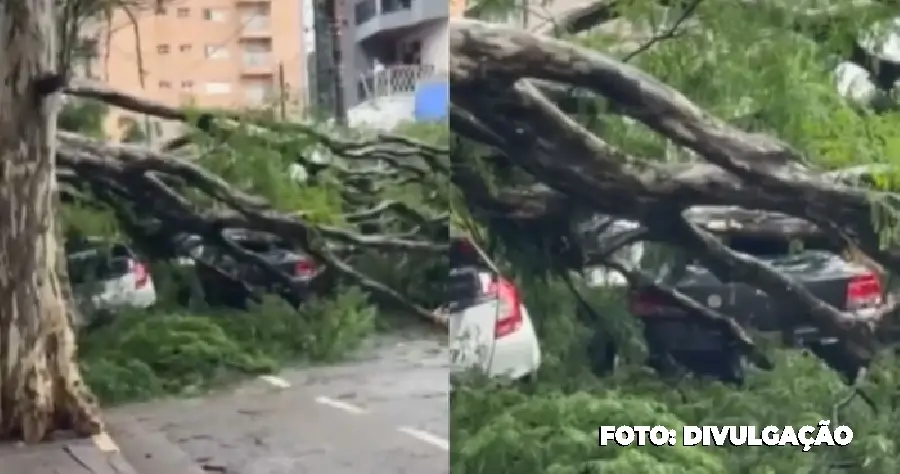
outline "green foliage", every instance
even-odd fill
[[[217,175],[242,191],[265,198],[270,205],[282,211],[303,213],[305,217],[314,222],[334,224],[341,223],[336,220],[342,211],[341,183],[326,179],[313,183],[296,179],[290,175],[290,167],[311,156],[316,151],[321,149],[316,139],[301,133],[260,134],[252,124],[247,123],[223,136],[212,136],[197,130],[192,137],[198,145],[199,163],[208,171]]]
[[[849,403],[834,419],[837,404],[851,391],[814,357],[794,351],[777,351],[777,369],[770,373],[753,372],[742,391],[714,382],[687,378],[677,381],[663,381],[641,370],[625,370],[613,377],[584,382],[580,390],[560,392],[541,385],[536,392],[527,394],[516,388],[491,386],[465,386],[455,391],[451,405],[452,472],[469,474],[499,472],[536,473],[557,472],[638,473],[642,472],[767,473],[796,472],[823,473],[836,464],[856,466],[847,473],[884,473],[897,468],[896,426],[899,418],[886,399],[878,399],[880,410],[875,412],[857,399]],[[854,442],[846,448],[815,447],[805,454],[799,448],[735,447],[598,447],[597,430],[600,425],[662,425],[677,429],[684,425],[721,425],[790,426],[814,425],[820,420],[832,420],[832,425],[847,424],[854,430]],[[883,396],[896,389],[897,371],[894,360],[883,360],[872,369],[891,383],[880,380],[865,390]]]
[[[143,125],[136,121],[130,120],[127,124],[125,131],[122,137],[122,141],[125,143],[146,143],[149,137],[148,134]]]
[[[309,300],[297,310],[274,296],[246,311],[208,309],[194,271],[164,261],[149,261],[160,302],[151,310],[117,314],[108,325],[80,335],[80,357],[86,381],[105,404],[118,403],[170,394],[196,393],[246,374],[269,373],[288,363],[336,361],[351,351],[375,328],[376,312],[367,295],[356,287],[336,288],[332,297]],[[341,216],[348,211],[346,185],[333,171],[323,171],[314,179],[300,180],[291,175],[291,166],[316,160],[323,155],[326,160],[338,160],[324,151],[318,139],[287,124],[273,122],[275,116],[264,110],[247,115],[248,120],[264,124],[274,131],[262,131],[251,122],[212,135],[195,129],[192,153],[198,155],[197,163],[239,190],[263,198],[276,210],[300,213],[307,221],[347,227]],[[403,257],[402,265],[374,252],[359,255],[360,270],[382,280],[426,306],[436,306],[441,292],[439,284],[446,272],[444,263],[431,258]],[[113,213],[88,195],[68,200],[58,215],[67,235],[100,236],[130,241],[140,254],[147,237],[129,235]],[[372,207],[384,200],[395,199],[427,211],[447,209],[440,192],[448,186],[417,182],[377,184],[370,194],[358,193],[363,199],[370,198]],[[105,109],[92,102],[73,102],[60,117],[60,127],[101,137]],[[411,125],[408,134],[435,145],[446,145],[446,127]],[[145,142],[147,132],[136,122],[130,122],[123,138],[127,142]],[[184,192],[199,207],[219,205],[194,188]],[[339,134],[365,136],[365,132],[340,130]],[[192,124],[198,121],[200,111],[191,111]]]
[[[120,230],[112,212],[105,209],[88,206],[81,203],[73,203],[61,207],[57,216],[59,220],[59,224],[64,231],[64,235],[100,236],[113,237],[120,235]]]
[[[71,100],[65,104],[58,115],[57,121],[57,125],[59,129],[67,131],[81,133],[94,138],[104,138],[104,120],[108,113],[109,109],[107,105],[99,101],[83,99]]]
[[[80,343],[82,368],[87,383],[104,403],[112,404],[170,394],[197,393],[243,375],[271,373],[285,363],[333,361],[353,350],[371,331],[374,323],[375,311],[363,293],[353,288],[348,288],[333,299],[310,301],[297,311],[279,299],[271,298],[245,312],[212,310],[189,312],[142,311],[119,315],[109,326],[82,334]]]
[[[873,411],[857,397],[840,409],[836,408],[851,391],[836,374],[809,353],[793,350],[771,349],[777,367],[773,372],[752,371],[741,389],[703,378],[662,379],[642,366],[642,347],[624,349],[625,358],[614,375],[598,377],[587,371],[586,353],[593,328],[619,343],[634,343],[639,325],[625,312],[620,296],[608,291],[581,289],[597,311],[600,319],[586,320],[577,316],[577,306],[568,288],[558,281],[544,282],[524,279],[519,282],[541,339],[544,362],[535,384],[511,385],[475,379],[456,385],[451,402],[451,471],[455,474],[485,474],[498,472],[541,473],[729,473],[830,472],[828,466],[848,463],[858,467],[846,472],[872,473],[893,472],[900,447],[895,443],[900,415],[894,408],[900,376],[895,360],[890,355],[875,363],[864,390],[879,407]],[[820,420],[832,420],[832,426],[847,424],[854,430],[854,442],[847,448],[818,447],[805,454],[799,448],[733,447],[598,447],[597,429],[601,425],[662,425],[677,429],[684,425],[723,425],[790,426],[814,425]]]
[[[368,276],[398,291],[411,301],[425,308],[435,308],[443,304],[444,282],[448,273],[448,265],[444,259],[422,254],[392,255],[375,252],[366,252],[350,261],[357,268],[364,269]],[[389,310],[377,320],[380,329],[391,330],[410,325],[420,321],[411,319],[405,314]]]
[[[570,231],[564,223],[545,223],[525,230],[491,221],[472,222],[456,195],[452,200],[456,226],[477,234],[496,257],[501,268],[517,277],[542,342],[543,365],[536,383],[527,387],[472,383],[458,386],[451,404],[451,471],[458,474],[499,473],[783,473],[879,473],[896,471],[898,458],[896,394],[900,373],[892,356],[876,362],[863,389],[877,402],[874,411],[855,398],[837,415],[854,430],[854,444],[841,450],[815,448],[807,454],[796,448],[598,448],[596,431],[599,425],[800,425],[835,419],[836,406],[850,391],[829,369],[809,354],[794,350],[772,349],[776,365],[774,372],[752,372],[745,386],[735,387],[704,379],[663,380],[642,366],[640,327],[626,312],[619,295],[580,288],[600,316],[586,319],[576,301],[555,270],[553,247]],[[804,14],[822,5],[812,2],[761,1],[757,2],[700,2],[690,25],[632,58],[630,62],[675,88],[709,112],[750,130],[777,136],[801,151],[812,166],[829,169],[873,163],[898,164],[900,113],[889,109],[876,114],[838,96],[832,72],[839,58],[848,54],[852,38],[878,20],[895,16],[880,5],[864,5],[846,0],[828,3],[828,24]],[[653,160],[680,161],[695,159],[647,128],[613,114],[583,114],[578,121],[605,140],[630,153]],[[667,29],[678,15],[664,12],[656,0],[616,1],[616,10],[632,25],[659,25],[657,33]],[[622,345],[623,364],[613,376],[598,377],[589,373],[587,352],[595,335]],[[625,57],[640,47],[640,39],[624,44],[618,28],[601,28],[566,39],[613,56]],[[477,3],[487,17],[500,17],[516,10],[515,1],[485,0]],[[460,155],[470,159],[491,186],[501,183],[495,174],[467,150]],[[877,183],[883,188],[897,189],[897,173],[886,173]],[[585,100],[584,111],[605,110],[603,101],[596,105]],[[884,228],[885,239],[896,238],[896,229]],[[831,469],[837,463],[848,463],[852,468]]]
[[[412,122],[414,123],[402,124],[392,131],[396,134],[415,139],[436,146],[447,146],[449,139],[449,128],[446,122],[433,123],[423,122]]]

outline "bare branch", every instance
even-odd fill
[[[655,34],[648,40],[643,43],[637,48],[623,57],[621,62],[627,63],[640,54],[647,51],[657,44],[677,37],[682,34],[681,29],[682,25],[690,18],[691,18],[702,0],[692,0],[681,12],[675,21],[661,32]]]

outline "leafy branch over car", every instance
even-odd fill
[[[853,306],[869,300],[883,289],[862,267],[845,266],[833,287],[820,280],[829,276],[789,272],[788,260],[773,268],[773,260],[738,252],[689,217],[691,209],[704,206],[738,207],[753,212],[780,214],[820,229],[834,249],[852,249],[892,274],[900,268],[896,246],[882,237],[899,225],[894,192],[840,183],[776,137],[740,130],[700,108],[682,94],[633,67],[595,50],[527,32],[472,20],[458,20],[451,25],[453,119],[450,125],[459,136],[490,151],[483,156],[454,154],[457,186],[473,192],[466,196],[471,212],[496,221],[505,220],[494,209],[506,209],[505,221],[518,226],[532,224],[557,243],[558,259],[577,271],[584,265],[584,242],[572,229],[597,213],[641,223],[651,238],[681,249],[720,282],[742,281],[766,294],[769,301],[778,301],[775,313],[800,319],[824,338],[834,338],[854,360],[869,360],[879,351],[879,335],[891,318],[880,309],[871,317],[858,317]],[[542,89],[544,82],[567,85],[597,94],[616,108],[614,113],[628,116],[696,157],[687,161],[669,162],[638,156],[601,138],[565,112]],[[518,186],[501,188],[479,182],[480,174],[465,170],[482,166],[475,161],[486,158],[489,163],[511,165],[522,172]],[[838,264],[833,256],[820,257],[819,265]],[[725,311],[724,316],[742,319]],[[814,264],[811,253],[807,265]]]

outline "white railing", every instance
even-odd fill
[[[438,70],[432,65],[395,65],[379,70],[374,70],[361,74],[357,82],[358,90],[358,101],[363,102],[380,98],[403,94],[413,94],[419,84],[426,80],[446,77],[446,73]]]

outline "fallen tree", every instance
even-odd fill
[[[364,235],[351,229],[312,223],[303,218],[302,210],[298,213],[278,212],[258,197],[248,195],[189,160],[130,145],[109,145],[67,133],[60,133],[57,157],[59,165],[66,173],[62,179],[73,187],[94,188],[111,205],[128,205],[137,218],[145,220],[145,226],[165,227],[171,236],[183,232],[199,235],[210,242],[222,245],[236,258],[262,266],[277,279],[281,273],[253,254],[225,244],[221,231],[227,227],[271,233],[295,244],[344,278],[378,295],[391,299],[423,317],[430,318],[431,312],[411,302],[395,291],[361,273],[343,260],[354,251],[361,249],[377,249],[381,251],[424,252],[441,253],[446,244],[416,238],[415,224],[432,227],[421,231],[437,235],[436,231],[442,224],[440,216],[422,216],[400,202],[379,201],[363,210],[357,210],[335,219],[361,225],[372,219],[398,214],[402,217],[412,214],[415,222],[395,235]],[[205,197],[214,201],[199,205],[184,195],[186,189],[201,190]]]
[[[396,135],[366,136],[347,131],[325,132],[314,124],[250,121],[241,116],[180,110],[69,79],[70,41],[55,42],[57,13],[64,17],[61,39],[76,35],[84,4],[72,1],[63,6],[48,0],[32,0],[8,5],[0,11],[4,56],[0,68],[6,84],[0,91],[0,185],[0,267],[0,348],[0,436],[36,442],[50,437],[57,429],[72,429],[79,435],[97,434],[104,429],[97,405],[82,381],[75,358],[76,347],[71,321],[76,321],[56,217],[59,193],[66,199],[111,207],[125,230],[142,234],[145,239],[171,239],[178,232],[198,235],[238,260],[265,270],[276,283],[284,276],[256,255],[230,243],[221,231],[236,228],[273,234],[307,252],[326,268],[325,275],[360,287],[430,321],[436,321],[429,310],[353,265],[354,258],[364,253],[442,255],[446,244],[446,209],[438,192],[447,167],[447,148]],[[113,145],[68,132],[56,133],[56,118],[61,93],[98,100],[137,112],[184,122],[190,133],[159,151],[130,144]],[[216,163],[226,171],[231,164],[256,158],[264,169],[287,175],[287,163],[304,165],[310,180],[280,188],[297,198],[286,207],[257,193],[253,177],[237,176],[233,183],[203,168]],[[304,196],[290,189],[321,189],[326,202],[303,203]],[[312,152],[324,148],[330,159],[323,163]],[[315,205],[327,207],[326,216]],[[251,146],[235,147],[237,141]]]
[[[691,221],[686,212],[698,206],[728,206],[794,217],[821,230],[845,247],[855,249],[893,274],[900,268],[898,245],[884,236],[899,224],[894,192],[839,183],[800,152],[773,136],[743,131],[707,112],[677,91],[645,73],[609,55],[565,41],[472,20],[458,20],[451,24],[452,130],[465,141],[480,145],[482,162],[454,152],[455,184],[468,192],[473,214],[496,218],[506,212],[506,219],[565,224],[556,228],[544,225],[545,232],[557,233],[596,213],[640,222],[652,237],[683,248],[696,256],[721,279],[744,281],[787,303],[828,334],[839,337],[851,353],[863,361],[871,358],[877,349],[877,332],[890,321],[889,312],[877,320],[860,320],[813,297],[806,289],[755,259],[730,250],[709,231]],[[695,158],[673,162],[635,154],[602,138],[580,117],[565,113],[545,91],[547,84],[588,91],[610,104],[611,109],[645,126]],[[478,166],[498,166],[498,162],[524,172],[528,179],[519,177],[517,190],[479,182]],[[578,237],[570,234],[564,239],[578,243]],[[732,333],[743,341],[740,330]]]

